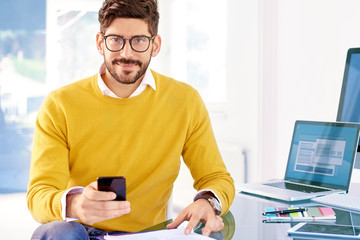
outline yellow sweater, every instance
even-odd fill
[[[156,224],[165,220],[166,206],[172,191],[173,184],[179,172],[181,154],[193,177],[195,190],[212,189],[220,199],[222,204],[222,214],[227,212],[234,198],[234,188],[233,181],[226,169],[216,145],[207,110],[197,91],[188,85],[156,73],[152,72],[155,79],[157,90],[147,87],[142,94],[131,98],[117,99],[103,95],[97,85],[97,75],[79,81],[61,88],[49,94],[42,105],[36,123],[32,159],[27,197],[28,206],[34,218],[43,223],[61,219],[61,196],[66,190],[75,186],[85,186],[94,181],[100,176],[125,176],[127,183],[127,199],[131,204],[131,214],[92,225],[107,231],[127,231],[134,232]]]

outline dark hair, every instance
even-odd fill
[[[100,24],[100,31],[104,33],[107,27],[109,27],[113,20],[117,18],[136,18],[144,20],[148,23],[148,31],[152,36],[157,35],[158,31],[159,15],[158,9],[157,0],[105,0],[102,6],[99,11],[98,19]]]

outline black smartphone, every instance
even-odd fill
[[[115,200],[120,201],[125,201],[126,199],[126,181],[125,177],[119,176],[115,177],[98,177],[97,181],[98,185],[98,190],[101,191],[111,191],[115,193],[116,193],[117,196]]]

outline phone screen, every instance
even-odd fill
[[[359,236],[360,232],[360,227],[356,226],[344,225],[318,224],[307,223],[298,229],[297,230],[296,232],[312,232],[316,233],[333,234],[348,236]]]
[[[97,179],[98,185],[98,190],[101,191],[111,191],[115,193],[116,193],[117,196],[115,200],[120,201],[125,201],[126,199],[126,181],[124,177],[100,177]]]

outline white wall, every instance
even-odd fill
[[[275,140],[277,153],[273,160],[277,162],[276,174],[281,177],[284,171],[288,153],[294,121],[298,119],[313,120],[335,121],[336,117],[345,63],[346,52],[348,48],[360,46],[360,31],[358,31],[360,1],[354,0],[278,0],[277,21],[277,78],[276,99],[277,119]]]

